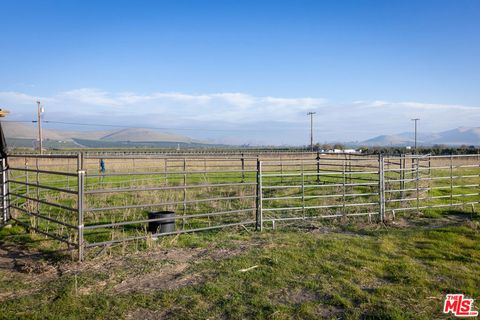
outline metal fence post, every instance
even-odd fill
[[[419,161],[420,159],[418,155],[416,155],[416,173],[415,171],[416,179],[415,177],[416,183],[416,199],[417,215],[419,212],[419,176]]]
[[[453,157],[454,156],[450,155],[450,204],[452,207],[453,203]]]
[[[342,208],[343,212],[343,216],[346,216],[346,162],[344,159],[342,167],[342,179],[343,177],[342,186],[342,201],[343,205]]]
[[[280,174],[281,174],[280,178],[280,182],[283,183],[283,162],[281,154],[279,157],[280,161]]]
[[[83,153],[79,153],[77,159],[78,186],[78,197],[77,201],[78,201],[77,205],[78,215],[78,259],[80,262],[84,260],[84,191],[85,179],[84,160]]]
[[[302,197],[302,211],[303,217],[305,220],[305,182],[304,167],[304,163],[305,162],[301,161],[301,175],[302,183],[301,187]]]
[[[321,152],[317,151],[316,162],[317,179],[317,184],[321,183],[320,182],[320,153]]]
[[[261,161],[257,158],[257,180],[256,178],[257,185],[256,192],[257,190],[256,199],[256,230],[258,230],[263,231],[263,222],[262,201],[262,192],[263,194],[262,187],[262,165]]]
[[[244,153],[242,153],[241,156],[241,163],[242,177],[242,181],[240,182],[244,183],[245,181],[245,164]]]
[[[383,156],[379,153],[379,160],[378,158],[379,168],[379,198],[380,214],[380,218],[381,222],[384,222],[385,218],[385,179],[384,174],[385,176],[384,169],[384,160]]]
[[[29,170],[28,161],[26,157],[25,160],[25,168],[26,170],[25,174],[26,190],[26,194],[28,197],[29,193],[29,175],[28,168]]]
[[[406,164],[405,155],[404,153],[400,158],[400,195],[401,199],[404,199],[405,197],[405,171],[406,169],[405,162]]]
[[[164,161],[164,171],[165,181],[165,185],[168,185],[168,160],[165,156]]]
[[[187,165],[186,158],[184,158],[183,161],[183,212],[182,227],[183,231],[185,228],[186,222],[185,215],[186,217],[187,205]]]
[[[1,164],[2,178],[2,217],[4,225],[6,223],[8,219],[7,208],[7,182],[6,175],[7,171],[6,164],[6,159],[2,158]]]

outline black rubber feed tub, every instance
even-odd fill
[[[158,233],[158,234],[174,232],[175,230],[175,211],[158,211],[156,212],[148,212],[148,219],[171,218],[166,220],[156,221],[150,221],[148,224],[148,231],[154,234]]]

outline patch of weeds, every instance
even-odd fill
[[[400,258],[395,260],[386,262],[384,268],[385,274],[385,278],[389,281],[396,283],[406,284],[411,285],[422,285],[424,281],[422,280],[426,277],[425,273],[419,265],[413,263],[405,258]]]

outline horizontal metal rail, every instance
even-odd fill
[[[43,155],[35,154],[8,154],[8,158],[30,158],[49,159],[77,159],[78,156],[75,154],[76,155],[62,154],[47,154]]]
[[[309,163],[307,164],[303,163],[304,168],[316,168],[317,164],[321,167],[319,168],[326,167],[342,167],[345,165],[342,163],[327,163],[321,161],[321,160],[318,162],[314,161],[316,162]],[[294,162],[295,163],[287,162],[289,163],[280,162],[279,163],[271,164],[267,164],[266,163],[265,168],[278,168],[282,166],[288,168],[290,167],[299,168],[302,166],[302,163]],[[348,167],[355,168],[378,168],[377,166],[369,165],[361,165],[353,163],[353,164],[348,163],[348,159],[346,165],[348,165]],[[273,169],[271,169],[267,169],[264,171],[269,171]],[[345,162],[345,160],[341,159],[343,162]],[[262,161],[262,165],[263,167],[263,163]]]
[[[170,221],[175,219],[180,220],[178,219],[185,220],[195,218],[209,217],[216,216],[224,216],[232,214],[247,212],[256,210],[254,208],[248,208],[244,209],[234,210],[229,211],[217,212],[186,215],[177,215],[172,217],[149,219],[137,220],[117,222],[117,223],[100,224],[94,225],[85,225],[84,229],[91,229],[106,228],[127,225],[135,224],[139,224],[151,222]]]
[[[158,187],[134,188],[121,188],[103,189],[87,190],[83,193],[88,194],[93,194],[114,193],[130,192],[149,191],[172,190],[178,189],[183,190],[183,189],[202,188],[211,188],[231,186],[257,186],[256,182],[246,183],[248,182],[240,183],[229,183],[209,184],[187,185],[166,186]]]
[[[66,239],[54,234],[47,232],[28,224],[20,220],[13,217],[10,217],[10,219],[22,225],[28,229],[34,230],[37,232],[54,239],[65,243],[75,248],[78,248],[78,244],[76,243],[71,242]]]
[[[256,172],[256,170],[218,170],[206,171],[170,171],[164,172],[166,171],[148,172],[117,172],[101,174],[89,174],[87,173],[86,177],[98,177],[119,176],[124,176],[147,175],[176,175],[191,174],[189,175],[197,174],[220,173],[243,173]]]
[[[349,197],[359,197],[366,196],[379,195],[379,193],[360,193],[356,194],[343,194],[323,195],[302,196],[297,196],[277,197],[263,197],[263,200],[266,201],[288,200],[293,199],[307,199],[328,198]]]
[[[378,186],[378,183],[371,183],[365,182],[367,183],[356,183],[336,184],[325,184],[305,185],[303,187],[306,188],[318,188],[316,187],[322,188],[333,187],[354,186]],[[302,185],[295,185],[277,186],[273,186],[269,185],[271,186],[262,186],[262,189],[275,189],[296,188],[302,188],[302,186]]]
[[[47,220],[51,222],[59,224],[72,229],[78,229],[78,226],[63,222],[46,216],[32,212],[22,208],[15,205],[10,205],[10,208],[12,208],[20,211],[26,214],[37,217],[42,219]]]
[[[395,189],[385,190],[386,193],[391,193],[409,191],[414,191],[418,190],[420,191],[437,190],[446,189],[465,188],[471,188],[480,187],[480,184],[470,184],[466,185],[451,185],[453,186],[448,185],[445,186],[427,187],[411,188],[399,189]]]
[[[172,235],[202,231],[218,229],[229,227],[254,224],[257,222],[254,220],[249,220],[244,222],[236,223],[226,224],[201,228],[196,228],[176,231],[172,232],[152,234],[150,235],[130,237],[126,238],[107,241],[94,243],[87,243],[86,248],[98,246],[103,246],[116,243],[120,243],[128,241],[138,240],[142,240],[153,237],[165,236]]]
[[[443,199],[455,198],[456,197],[467,197],[480,195],[480,193],[471,193],[469,194],[456,194],[452,195],[434,196],[430,196],[424,197],[424,196],[417,198],[413,198],[393,199],[386,199],[386,201],[384,201],[389,203],[398,202],[405,202],[421,200]]]
[[[78,191],[74,190],[65,189],[48,186],[34,183],[27,183],[23,181],[12,180],[8,180],[9,183],[20,184],[20,185],[29,186],[55,191],[72,194],[78,194]]]
[[[171,155],[162,155],[161,157],[153,155],[149,156],[141,155],[142,156],[122,155],[93,155],[85,154],[84,157],[87,160],[113,159],[118,160],[136,160],[134,159],[143,160],[163,160],[167,159],[169,161],[183,161],[184,158],[189,161],[205,161],[203,160],[212,161],[231,161],[242,160],[241,155],[238,155],[238,157],[233,158],[217,158],[213,157],[201,158],[194,158],[186,156],[186,157],[180,155],[172,157]],[[251,161],[256,161],[257,157],[247,156],[243,159]]]
[[[294,173],[285,173],[263,174],[262,172],[262,177],[278,177],[299,176],[314,176],[333,175],[342,175],[349,174],[347,175],[358,174],[378,174],[378,171],[361,171],[353,172],[327,171],[329,172],[326,171],[322,172],[316,172]]]
[[[379,203],[377,202],[371,202],[369,203],[362,203],[350,204],[330,205],[309,206],[285,207],[277,208],[263,208],[263,211],[278,211],[295,210],[311,209],[332,208],[336,208],[349,207],[362,206],[379,205]]]
[[[264,164],[267,166],[283,163],[284,164],[292,163],[296,163],[299,165],[304,164],[317,164],[317,158],[312,158],[310,159],[280,159],[270,160],[262,159],[262,165]],[[350,159],[342,157],[320,157],[320,161],[337,161],[341,162],[346,161],[351,161],[352,163],[356,162],[373,163],[378,161],[378,157],[364,156],[366,158],[362,158],[356,159],[354,158]]]
[[[419,181],[429,181],[451,179],[473,178],[477,178],[480,177],[480,173],[479,175],[473,175],[453,176],[447,176],[435,177],[425,178],[401,179],[393,179],[385,180],[385,182],[398,182],[402,181],[406,182]]]
[[[62,209],[68,210],[70,211],[77,212],[77,208],[73,208],[50,202],[45,200],[33,198],[23,195],[16,193],[14,193],[10,192],[9,195],[11,195],[28,200],[35,202],[41,203],[46,205],[56,207]]]
[[[455,203],[449,204],[433,205],[414,207],[409,207],[391,208],[387,208],[384,210],[389,211],[396,211],[394,212],[401,211],[419,210],[421,209],[440,208],[452,207],[457,206],[473,205],[478,204],[480,203],[480,201],[472,201],[474,202],[469,202]]]
[[[165,206],[170,205],[187,204],[214,201],[232,200],[249,199],[256,198],[256,195],[243,195],[245,196],[225,197],[221,197],[205,199],[199,199],[183,201],[178,201],[168,202],[153,204],[142,204],[136,205],[116,206],[107,207],[93,208],[85,208],[83,212],[88,212],[105,211],[109,210],[128,209],[140,208],[157,207]]]
[[[291,217],[267,218],[262,221],[267,222],[280,221],[299,220],[309,220],[313,219],[330,218],[337,218],[341,217],[358,216],[377,215],[380,213],[378,212],[365,212],[363,213],[348,213],[346,214],[342,213],[325,215],[307,216]]]
[[[77,173],[65,172],[54,171],[35,169],[19,168],[13,167],[9,167],[9,171],[10,170],[25,172],[30,172],[48,174],[57,175],[68,176],[77,177],[78,174]]]
[[[448,166],[434,167],[419,167],[419,171],[439,170],[444,170],[452,168],[452,169],[467,168],[477,168],[480,166],[478,165],[453,165],[452,167]],[[383,171],[387,172],[391,172],[408,171],[416,171],[416,167],[414,168],[404,168],[400,169],[400,168],[386,169]]]
[[[424,156],[416,155],[404,155],[403,158],[408,159],[416,159],[418,158],[422,160],[435,159],[449,159],[450,157],[455,158],[464,158],[477,157],[478,159],[479,155],[477,154],[463,154],[461,155],[428,155]],[[389,156],[389,159],[402,159],[402,157],[393,156]]]

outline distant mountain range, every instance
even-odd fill
[[[102,148],[141,147],[175,147],[179,145],[183,147],[210,147],[227,145],[214,145],[204,141],[196,140],[186,136],[169,133],[165,133],[150,129],[142,128],[128,128],[117,130],[93,131],[68,131],[48,129],[43,129],[44,146],[48,148]],[[453,145],[480,145],[480,127],[467,128],[461,127],[456,129],[435,133],[419,133],[417,139],[419,145],[431,146],[436,144]],[[37,138],[38,132],[36,126],[32,124],[9,122],[2,123],[9,147],[32,147]],[[412,146],[414,142],[414,132],[405,132],[392,135],[382,135],[360,142],[346,144],[354,146]]]
[[[129,128],[117,130],[95,131],[68,131],[48,129],[43,128],[42,133],[45,147],[50,148],[77,148],[86,147],[90,148],[101,147],[168,147],[186,146],[203,147],[212,146],[208,142],[196,140],[189,137],[170,133],[164,133],[149,129],[141,128]],[[9,122],[3,122],[2,124],[7,141],[10,147],[32,147],[37,139],[38,131],[36,126],[29,124]]]
[[[473,145],[477,146],[480,145],[480,127],[461,127],[456,129],[435,133],[419,133],[417,137],[417,144],[422,145],[429,146],[437,144],[452,145]],[[392,135],[381,135],[367,140],[360,143],[359,144],[370,146],[410,146],[414,145],[414,132],[406,132]]]

